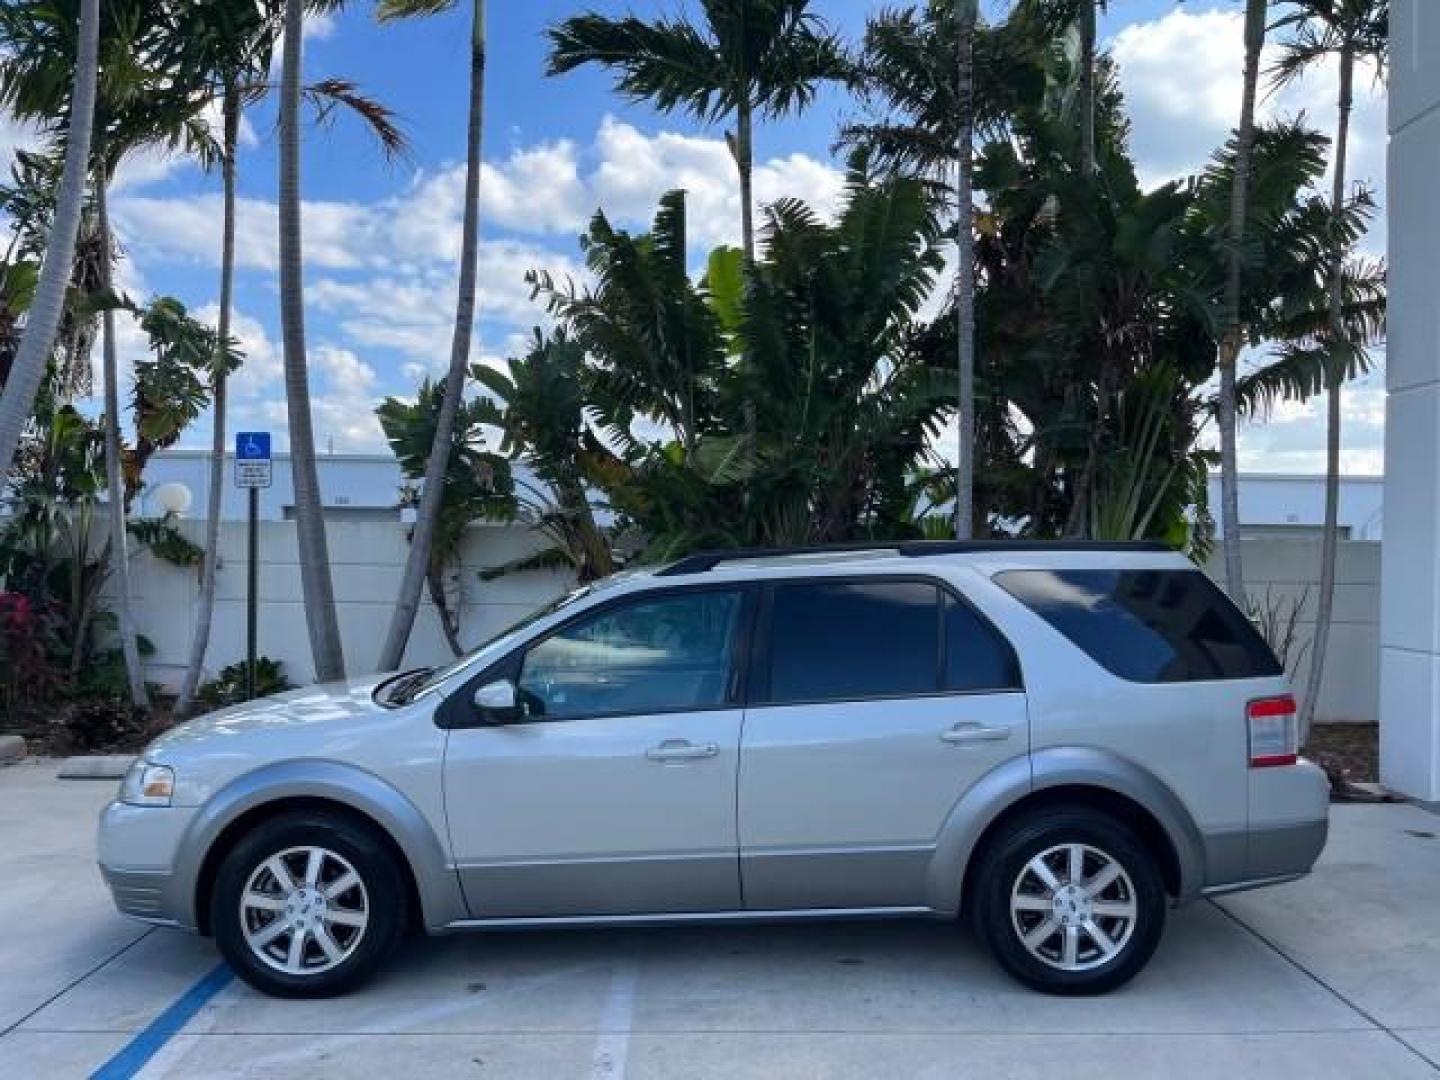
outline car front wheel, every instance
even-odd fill
[[[1082,807],[1051,809],[1013,823],[990,845],[978,878],[975,915],[979,930],[1004,968],[1028,986],[1048,993],[1092,994],[1110,991],[1128,981],[1146,964],[1158,944],[1165,920],[1166,898],[1161,872],[1154,856],[1130,829],[1110,816]]]
[[[350,991],[374,973],[397,942],[406,924],[407,891],[403,872],[387,844],[369,828],[341,816],[296,813],[270,819],[241,840],[224,858],[216,878],[211,914],[217,945],[235,972],[260,991],[284,997],[326,997]]]

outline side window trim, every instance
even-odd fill
[[[815,575],[769,578],[755,583],[760,593],[755,606],[755,626],[748,660],[750,693],[744,703],[745,708],[769,708],[871,701],[902,700],[907,698],[954,697],[1025,693],[1024,675],[1017,650],[1000,628],[959,589],[946,579],[925,574],[908,573],[876,575]],[[797,584],[862,584],[867,582],[886,583],[919,583],[933,586],[937,591],[936,616],[939,623],[935,689],[931,691],[828,698],[807,701],[775,702],[770,699],[771,681],[774,594],[778,587]],[[1016,686],[973,690],[952,690],[945,687],[948,647],[945,609],[947,597],[964,606],[1003,644],[1013,658]]]
[[[521,643],[466,682],[436,709],[436,724],[442,728],[457,729],[485,726],[473,718],[468,704],[477,690],[487,683],[502,678],[518,683],[526,655],[536,646],[586,620],[604,615],[628,605],[683,595],[726,592],[739,594],[741,606],[735,629],[736,636],[731,649],[732,671],[727,677],[725,700],[718,705],[701,708],[684,707],[648,710],[643,715],[692,712],[712,712],[743,707],[747,665],[745,660],[753,627],[756,588],[753,583],[741,581],[675,585],[641,589],[599,602],[578,612],[540,634]],[[531,723],[565,723],[592,719],[615,718],[640,714],[626,710],[550,718],[538,717],[525,721]]]

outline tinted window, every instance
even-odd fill
[[[935,692],[938,688],[940,615],[938,589],[925,583],[872,581],[863,583],[827,582],[784,584],[774,590],[770,630],[770,700],[779,703],[863,698]]]
[[[1026,570],[1000,573],[995,580],[1113,674],[1137,682],[1170,682],[1263,677],[1281,674],[1280,664],[1254,627],[1201,571]]]
[[[1018,689],[1021,685],[1018,661],[1011,646],[998,632],[967,605],[948,595],[945,599],[945,689],[960,691],[973,691]]]
[[[601,714],[626,714],[721,707],[726,701],[742,598],[739,592],[707,591],[675,594],[620,605],[579,621],[534,645],[525,655],[518,685],[530,717],[560,719]]]

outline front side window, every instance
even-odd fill
[[[1012,570],[995,576],[998,583],[1112,674],[1134,682],[1155,683],[1270,677],[1284,673],[1275,656],[1256,629],[1200,570]]]
[[[671,594],[627,601],[580,620],[532,646],[524,657],[518,682],[522,703],[531,719],[567,719],[576,717],[719,708],[727,701],[743,598],[740,591],[707,591]]]
[[[932,584],[911,581],[815,582],[781,584],[774,589],[770,625],[769,702],[780,704],[897,696],[938,691],[941,627],[938,589]]]

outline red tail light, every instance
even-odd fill
[[[1274,697],[1253,700],[1248,703],[1246,712],[1248,733],[1249,763],[1251,768],[1286,766],[1295,764],[1298,757],[1298,731],[1296,702],[1292,695],[1287,694]]]

